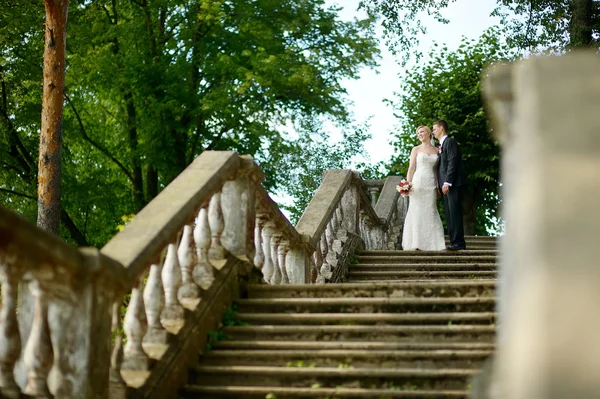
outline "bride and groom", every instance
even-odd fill
[[[433,123],[433,132],[426,126],[420,126],[417,130],[417,136],[421,144],[411,150],[407,179],[413,186],[410,195],[409,206],[403,229],[402,246],[403,250],[462,250],[466,249],[464,234],[461,201],[463,193],[467,183],[467,178],[458,144],[454,138],[447,136],[448,124],[443,120],[439,120]],[[443,195],[444,211],[446,217],[450,246],[446,248],[442,223],[437,208],[437,199],[439,195]],[[434,147],[431,133],[439,142],[439,147]]]

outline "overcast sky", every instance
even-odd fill
[[[398,123],[393,114],[393,110],[382,101],[386,99],[394,99],[394,92],[400,91],[401,83],[402,67],[397,63],[397,59],[387,51],[383,40],[381,40],[382,59],[376,71],[365,69],[361,72],[359,80],[347,81],[346,86],[350,100],[355,103],[351,109],[358,121],[364,121],[371,115],[371,130],[373,137],[365,146],[372,162],[389,159],[392,153],[392,148],[389,142],[390,134]],[[450,21],[449,25],[441,24],[426,15],[422,17],[422,22],[427,28],[428,32],[426,36],[421,38],[420,49],[423,54],[427,54],[435,41],[447,44],[450,50],[458,47],[462,36],[474,39],[479,37],[483,31],[493,25],[499,23],[497,19],[489,16],[496,5],[496,0],[457,0],[441,13]],[[356,10],[359,0],[328,0],[328,4],[336,4],[345,8],[341,13],[342,19],[350,19],[360,15]]]

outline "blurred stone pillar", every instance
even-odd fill
[[[565,56],[537,57],[506,67],[491,67],[483,80],[488,110],[494,114],[495,130],[499,133],[502,145],[503,216],[506,222],[506,237],[501,244],[501,265],[499,277],[499,333],[492,383],[485,397],[518,399],[545,398],[589,399],[600,394],[600,205],[600,59],[594,52],[574,52]]]

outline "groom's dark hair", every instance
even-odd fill
[[[446,133],[448,132],[448,123],[444,120],[438,120],[434,122],[433,125],[437,125],[443,128]]]

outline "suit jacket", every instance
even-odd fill
[[[444,182],[448,182],[454,187],[462,186],[467,184],[467,175],[463,164],[461,152],[457,142],[454,138],[447,136],[442,145],[442,151],[440,155],[440,161],[438,165],[438,184],[441,189]]]

